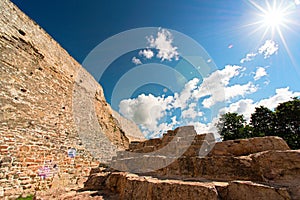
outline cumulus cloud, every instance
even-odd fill
[[[155,130],[158,125],[158,121],[166,115],[166,110],[170,109],[169,108],[170,101],[172,100],[172,97],[168,98],[160,97],[156,97],[151,94],[148,95],[142,94],[137,97],[138,98],[133,99],[130,99],[122,100],[119,105],[119,112],[127,118],[132,120],[136,123],[143,126],[143,127],[151,130]]]
[[[151,134],[151,136],[155,136],[163,132],[173,128],[177,123],[176,116],[171,117],[172,122],[164,122],[167,118],[166,114],[177,108],[179,108],[182,112],[181,117],[182,119],[189,118],[194,118],[203,114],[196,109],[197,105],[196,102],[191,102],[192,93],[196,88],[199,81],[198,79],[193,79],[186,84],[183,90],[179,93],[175,93],[174,96],[167,96],[169,97],[161,96],[156,97],[151,94],[147,95],[143,94],[134,99],[130,99],[122,100],[119,105],[119,112],[127,118],[132,120],[139,125],[142,129],[145,135]]]
[[[278,44],[274,43],[276,42],[272,40],[268,40],[264,43],[265,44],[261,46],[258,51],[260,54],[264,55],[265,60],[267,58],[268,58],[274,54],[278,52],[279,46],[278,48]]]
[[[211,123],[204,124],[200,122],[195,122],[194,125],[196,130],[198,134],[211,132],[212,133],[216,133],[217,131],[215,125],[218,121],[218,119],[220,115],[228,112],[235,112],[243,115],[245,119],[248,123],[250,122],[251,114],[255,112],[255,108],[260,106],[264,106],[272,110],[273,110],[281,103],[291,100],[291,97],[298,97],[300,96],[300,92],[296,92],[290,91],[291,90],[287,87],[288,88],[282,88],[276,89],[276,90],[274,95],[256,102],[253,101],[255,100],[249,99],[242,99],[236,102],[232,103],[226,107],[220,109],[219,112],[219,116],[218,116],[212,119]]]
[[[243,63],[251,61],[257,56],[257,53],[250,53],[246,54],[245,58],[242,58],[240,61],[240,63]]]
[[[202,84],[193,92],[193,96],[195,99],[199,99],[203,97],[208,97],[201,103],[205,106],[204,107],[208,108],[215,104],[217,102],[223,101],[225,98],[224,88],[229,84],[230,79],[238,75],[241,68],[240,66],[232,66],[228,65],[222,70],[218,70],[214,72],[203,80]]]
[[[135,57],[133,57],[132,60],[133,63],[137,65],[142,64],[141,60]]]
[[[229,86],[230,80],[234,77],[238,76],[242,67],[237,65],[231,66],[233,65],[228,65],[222,70],[218,70],[214,72],[209,76],[203,80],[203,82],[194,92],[194,98],[199,99],[203,97],[208,97],[203,100],[202,105],[206,108],[210,108],[218,102],[224,102],[238,96],[243,96],[247,94],[255,92],[258,88],[250,82],[246,84],[242,85],[237,84]]]
[[[151,48],[154,48],[158,50],[158,52],[157,57],[161,59],[162,61],[167,60],[171,61],[173,59],[178,60],[179,58],[179,54],[177,50],[178,48],[174,46],[173,45],[173,37],[171,33],[168,30],[164,29],[159,29],[159,30],[156,37],[152,36],[151,36],[147,38]]]
[[[143,49],[145,50],[141,50],[139,53],[139,55],[143,56],[148,59],[150,59],[154,56],[154,52],[150,49]]]
[[[168,97],[162,96],[145,95],[143,94],[134,99],[129,99],[121,101],[119,106],[119,110],[121,114],[139,124],[145,134],[157,135],[169,129],[172,129],[178,123],[177,120],[179,120],[181,124],[194,124],[199,122],[201,116],[203,116],[203,110],[200,110],[199,106],[202,101],[203,108],[210,108],[219,102],[224,102],[238,96],[243,96],[247,94],[255,92],[258,88],[250,82],[242,85],[238,84],[229,85],[232,78],[237,77],[242,69],[243,67],[227,65],[224,69],[215,71],[206,78],[205,77],[201,83],[199,79],[195,78],[187,82],[181,92]],[[171,122],[165,122],[168,118],[178,116]],[[212,131],[212,124],[204,129]],[[204,125],[198,123],[197,126],[203,128]]]
[[[300,0],[294,0],[294,2],[296,5],[300,5]]]
[[[224,69],[215,71],[201,82],[196,78],[189,81],[180,93],[176,93],[172,96],[160,96],[156,97],[151,94],[147,95],[143,94],[134,99],[127,99],[120,102],[119,111],[122,115],[134,121],[139,124],[144,134],[150,137],[154,137],[159,136],[168,130],[173,129],[178,125],[186,125],[190,124],[194,125],[197,132],[200,133],[211,132],[216,133],[216,127],[214,126],[218,119],[218,116],[215,116],[210,123],[204,123],[200,122],[201,116],[202,118],[204,114],[202,109],[210,108],[218,102],[224,102],[229,103],[230,100],[238,96],[243,96],[257,91],[257,87],[253,83],[249,82],[245,84],[239,84],[229,85],[231,81],[234,77],[238,77],[239,73],[242,69],[240,66],[235,66],[227,65]],[[255,102],[251,99],[242,99],[232,103],[227,106],[217,110],[219,115],[228,112],[236,112],[244,115],[245,119],[249,122],[252,113],[255,111],[255,107],[265,106],[272,110],[280,103],[290,100],[291,97],[300,97],[300,92],[291,92],[288,87],[276,89],[276,94],[268,98]],[[199,107],[202,102],[203,107],[199,108]],[[261,73],[255,73],[261,75]]]
[[[251,52],[246,54],[246,56],[240,60],[240,63],[250,62],[251,61],[258,55],[263,55],[265,59],[269,58],[269,57],[278,52],[279,48],[278,44],[276,44],[276,42],[272,40],[266,40],[264,44],[261,46],[259,48],[257,52],[258,53]]]
[[[294,92],[290,91],[288,87],[286,88],[282,88],[276,89],[275,93],[276,94],[268,98],[263,99],[257,102],[255,102],[251,99],[242,99],[229,105],[229,106],[220,110],[220,114],[223,114],[227,112],[235,112],[241,114],[243,114],[245,118],[249,123],[251,115],[255,110],[255,108],[260,106],[264,106],[272,110],[278,106],[278,104],[291,100],[291,97],[298,97],[300,96],[300,92]]]
[[[217,129],[215,125],[218,121],[218,117],[214,117],[216,118],[213,118],[211,122],[206,124],[204,123],[198,122],[194,122],[193,124],[197,133],[197,134],[214,133],[215,133],[215,135],[215,136],[220,137],[219,134],[216,134],[217,133]]]
[[[258,106],[260,106],[260,105],[268,107],[269,109],[273,109],[280,103],[282,103],[291,100],[291,97],[298,97],[300,96],[300,92],[293,92],[289,90],[289,87],[285,87],[287,88],[280,88],[276,89],[276,93],[275,95],[270,97],[270,98],[260,100],[258,103]]]
[[[250,94],[256,92],[258,88],[251,82],[247,82],[249,83],[241,85],[237,84],[229,87],[226,87],[224,88],[225,92],[225,100],[229,100],[235,97],[240,96],[245,96],[246,94]]]
[[[265,69],[266,68],[260,67],[256,70],[254,78],[255,82],[256,81],[267,75],[267,73]]]
[[[180,94],[175,93],[174,97],[174,101],[173,105],[175,108],[179,108],[184,109],[188,106],[188,102],[191,100],[193,92],[196,90],[199,84],[199,79],[197,78],[195,78],[186,83],[183,89],[180,93]]]
[[[196,103],[193,103],[189,104],[189,105],[187,109],[182,111],[181,116],[184,119],[195,119],[196,117],[203,116],[203,112],[202,112],[197,109],[197,105]]]
[[[220,114],[223,114],[229,112],[236,112],[236,113],[244,115],[245,119],[248,121],[250,121],[251,113],[253,113],[255,109],[256,104],[255,106],[253,99],[242,99],[238,101],[231,104],[227,107],[220,110]]]

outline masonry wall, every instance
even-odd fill
[[[20,195],[32,194],[35,190],[39,190],[66,185],[79,184],[85,180],[91,168],[99,165],[99,161],[106,161],[114,155],[116,150],[110,144],[115,144],[117,148],[127,148],[128,140],[112,114],[112,110],[105,100],[101,86],[56,42],[40,27],[8,0],[0,0],[0,198],[14,198]],[[96,116],[99,128],[92,131],[88,124],[80,124],[83,120],[79,119],[77,124],[75,118],[87,113],[81,113],[80,104],[74,104],[74,98],[76,94],[85,96],[91,103],[90,107],[96,109]],[[77,150],[75,158],[68,157],[68,151],[71,147]],[[74,117],[75,106],[79,107]],[[91,137],[96,138],[88,144]],[[45,180],[42,173],[46,174]],[[81,108],[85,111],[89,109]]]

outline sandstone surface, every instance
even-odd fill
[[[225,141],[218,143],[216,143],[214,147],[210,153],[210,155],[221,156],[240,156],[247,155],[259,152],[270,150],[290,150],[290,149],[286,142],[280,138],[275,136],[267,136],[269,137],[264,137],[263,139],[259,137],[246,139],[236,140],[231,140]]]
[[[126,136],[129,140],[130,142],[137,141],[142,141],[146,140],[145,137],[137,125],[132,121],[123,117],[117,112],[113,110],[112,111],[112,115],[116,120],[119,125],[126,134]]]
[[[175,179],[179,180],[211,183],[215,181],[229,183],[226,187],[215,186],[219,192],[218,194],[220,199],[268,199],[269,197],[273,199],[297,199],[300,195],[299,185],[300,181],[300,150],[290,150],[285,141],[278,137],[266,137],[227,141],[216,143],[212,134],[202,135],[189,134],[193,131],[192,127],[181,127],[173,131],[169,131],[161,138],[153,139],[141,142],[137,142],[131,143],[126,151],[118,152],[117,157],[113,158],[112,166],[117,170],[128,171],[161,179]],[[180,137],[175,135],[181,132],[188,137],[194,137],[193,141],[188,140],[184,140]],[[186,151],[177,155],[176,159],[173,153],[183,149]],[[200,153],[208,149],[206,156]],[[171,152],[161,152],[161,150],[173,151]],[[163,167],[159,167],[162,163],[166,163]],[[186,147],[188,141],[190,146]],[[169,148],[165,147],[172,146]]]
[[[52,186],[58,187],[77,184],[83,182],[87,177],[91,168],[98,166],[99,162],[107,162],[115,155],[117,150],[128,148],[129,141],[120,125],[113,116],[113,111],[106,102],[101,86],[46,32],[8,0],[0,0],[0,136],[0,197],[15,197],[21,194],[29,194],[36,190],[46,189]],[[75,158],[68,156],[68,149],[76,149],[76,154]]]
[[[168,131],[163,138],[159,138],[130,144],[130,148],[123,152],[119,152],[113,162],[120,162],[125,168],[125,172],[121,172],[112,168],[97,168],[91,171],[89,178],[84,184],[83,188],[72,193],[68,192],[57,195],[57,199],[64,199],[66,195],[73,196],[74,199],[83,196],[87,199],[93,197],[86,194],[93,194],[97,197],[102,198],[104,193],[107,195],[105,198],[128,200],[135,199],[139,200],[166,199],[206,199],[229,200],[249,200],[254,199],[267,200],[271,199],[278,200],[298,200],[300,195],[299,179],[300,175],[299,171],[300,167],[300,150],[277,150],[281,148],[286,148],[284,141],[279,138],[268,137],[262,138],[255,138],[258,144],[265,143],[274,144],[273,147],[268,146],[266,151],[259,152],[260,145],[254,146],[247,154],[243,153],[239,156],[232,156],[238,154],[235,150],[231,153],[227,148],[227,153],[224,155],[210,153],[203,157],[198,156],[198,151],[203,144],[214,144],[213,137],[211,134],[206,135],[194,135],[194,140],[190,143],[196,146],[192,149],[188,148],[189,154],[184,153],[173,162],[160,169],[144,172],[134,174],[126,171],[133,168],[132,163],[145,167],[150,166],[157,165],[158,160],[165,160],[169,154],[162,156],[158,153],[149,154],[149,146],[154,147],[151,149],[157,152],[169,145],[164,143],[164,141],[174,142],[169,137],[176,140],[174,144],[180,145],[181,137],[175,137],[179,133],[185,133],[192,131],[192,127],[180,127],[183,131],[177,129],[174,131]],[[127,156],[138,155],[131,152],[143,152],[143,147],[146,154],[134,157],[125,157]],[[242,144],[248,141],[233,140],[233,144]],[[228,142],[225,142],[219,146],[227,146]],[[254,142],[250,138],[249,143]],[[195,149],[197,153],[191,153]],[[194,134],[187,134],[188,137]]]
[[[167,199],[186,199],[193,200],[204,199],[211,200],[209,199],[224,200],[247,200],[252,199],[267,200],[271,199],[278,200],[283,200],[296,199],[291,196],[288,188],[268,185],[249,181],[236,181],[224,182],[209,180],[197,180],[199,181],[191,180],[167,179],[159,179],[148,176],[141,176],[124,172],[114,172],[110,173],[98,173],[92,175],[82,191],[88,190],[90,191],[109,191],[119,196],[113,196],[119,199],[129,200],[134,199],[138,200]]]

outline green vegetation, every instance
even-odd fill
[[[35,195],[30,195],[26,197],[20,197],[15,200],[32,200],[34,196]]]
[[[251,123],[247,124],[243,116],[236,113],[226,113],[221,116],[218,123],[216,125],[220,134],[224,140],[240,139],[245,138],[257,137],[270,136],[278,136],[283,138],[287,143],[291,149],[300,149],[300,100],[297,98],[293,98],[292,100],[282,103],[277,106],[274,111],[262,106],[256,108],[254,113],[252,113],[250,122]]]

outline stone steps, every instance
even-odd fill
[[[131,199],[140,200],[156,199],[163,200],[175,199],[204,200],[243,200],[256,199],[265,200],[274,199],[279,200],[294,199],[290,196],[288,188],[284,187],[278,187],[247,181],[236,181],[224,182],[208,180],[203,181],[195,180],[190,180],[186,181],[173,179],[166,179],[162,180],[148,176],[139,176],[135,174],[120,172],[115,172],[111,173],[103,173],[93,174],[85,184],[85,188],[82,190],[108,190],[115,194],[119,194],[119,199],[127,200]]]
[[[228,191],[241,185],[245,188],[250,187],[250,191],[254,188],[261,186],[248,184],[254,182],[268,185],[263,189],[267,191],[273,191],[272,187],[277,188],[287,188],[294,199],[300,199],[300,150],[290,150],[285,141],[278,137],[269,137],[245,139],[220,142],[215,142],[213,134],[201,135],[196,135],[191,127],[182,127],[174,131],[169,131],[160,139],[154,139],[146,141],[133,143],[127,151],[118,152],[111,162],[111,171],[115,170],[162,178],[163,179],[171,179],[175,178],[180,180],[189,179],[201,180],[205,179],[210,180],[223,181],[231,183]],[[235,183],[236,180],[243,181],[242,183]],[[246,197],[252,197],[246,191]],[[136,187],[140,187],[138,181]],[[238,196],[243,199],[239,194]]]

